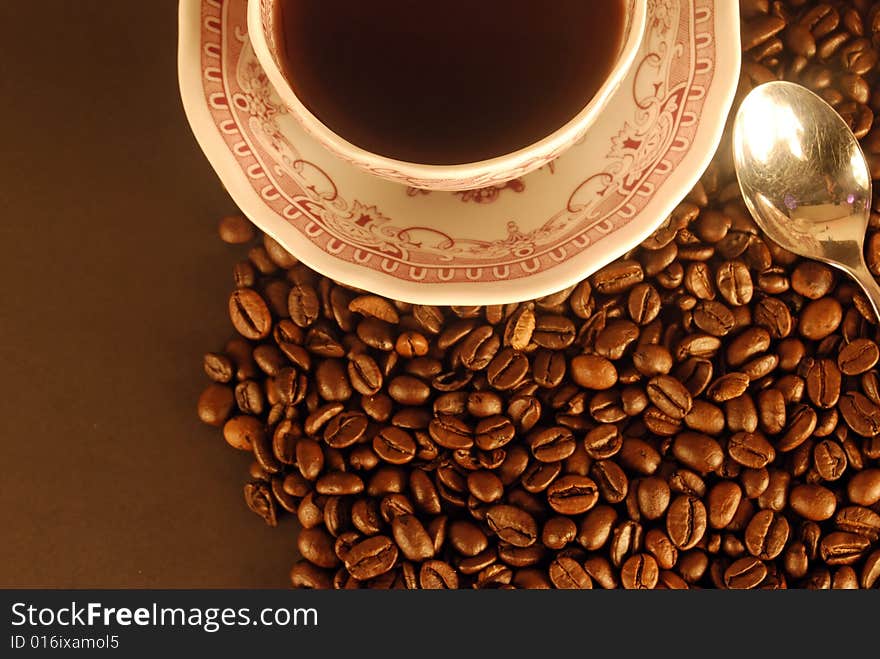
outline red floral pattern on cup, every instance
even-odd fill
[[[333,259],[407,283],[480,285],[530,277],[550,271],[589,249],[593,251],[636,218],[691,149],[700,124],[699,117],[713,79],[716,54],[714,0],[648,0],[649,23],[633,74],[626,82],[630,99],[600,163],[559,198],[558,207],[524,231],[516,216],[497,224],[497,210],[492,239],[478,239],[419,218],[416,206],[406,217],[382,211],[393,185],[386,184],[373,200],[352,192],[345,180],[329,175],[323,166],[303,156],[305,138],[289,138],[279,126],[284,111],[247,42],[245,0],[201,0],[200,51],[204,97],[209,113],[237,167],[265,208],[290,224],[300,240],[306,240]],[[528,209],[529,195],[539,194],[542,171],[526,176],[516,197]],[[430,204],[451,193],[410,196],[410,204]],[[569,152],[557,164],[580,162]],[[279,237],[296,253],[296,243],[287,235]],[[469,203],[469,207],[491,210],[496,205]],[[607,261],[617,255],[606,249],[602,258]],[[474,193],[468,201],[477,201],[481,193]]]

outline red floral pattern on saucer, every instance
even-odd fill
[[[717,144],[735,89],[739,63],[736,5],[725,0],[648,0],[648,21],[642,49],[630,74],[586,137],[549,166],[509,183],[472,192],[416,194],[401,185],[378,180],[325,152],[286,113],[256,59],[247,39],[246,0],[181,0],[181,89],[194,132],[236,201],[249,216],[306,263],[332,277],[397,298],[427,302],[486,303],[522,299],[559,290],[627,251],[657,226],[701,174]]]

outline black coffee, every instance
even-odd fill
[[[556,131],[580,112],[608,76],[620,47],[624,22],[623,0],[442,0],[280,0],[276,37],[283,46],[285,75],[305,105],[329,128],[357,146],[395,159],[430,164],[461,164],[495,157],[527,146]]]

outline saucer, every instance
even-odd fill
[[[456,193],[423,191],[379,179],[331,155],[304,132],[278,99],[247,40],[247,0],[180,0],[179,80],[184,107],[196,138],[240,210],[305,264],[332,279],[396,299],[423,304],[498,304],[540,297],[566,288],[633,248],[654,230],[699,179],[719,143],[738,82],[740,55],[738,4],[729,0],[648,0],[648,18],[642,46],[633,67],[585,138],[552,163],[523,177],[494,187]]]

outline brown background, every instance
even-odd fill
[[[249,459],[227,448],[217,431],[198,424],[194,402],[206,380],[201,372],[201,353],[220,348],[232,330],[225,313],[231,266],[240,254],[215,238],[216,219],[235,209],[191,136],[179,99],[176,74],[177,4],[176,0],[49,0],[18,2],[0,1],[4,39],[0,49],[0,246],[0,575],[0,586],[117,587],[284,587],[294,558],[295,536],[289,524],[272,530],[244,506],[241,492]]]

